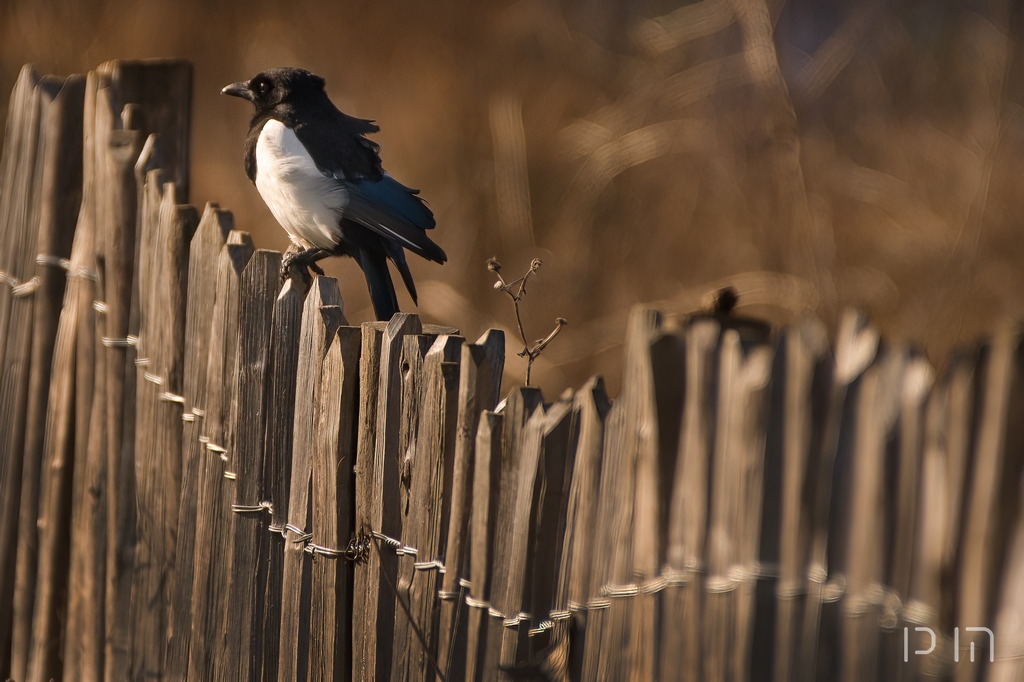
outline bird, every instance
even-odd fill
[[[400,309],[387,261],[393,262],[413,300],[418,305],[416,289],[405,255],[405,249],[441,265],[448,259],[444,251],[427,236],[426,231],[435,227],[435,217],[417,190],[401,184],[382,168],[379,145],[366,136],[380,130],[374,121],[350,116],[340,111],[327,96],[324,78],[302,68],[282,67],[264,70],[250,79],[223,87],[222,94],[248,99],[255,107],[243,152],[245,172],[280,225],[284,228],[298,251],[288,251],[282,262],[282,280],[288,276],[292,263],[324,275],[316,262],[329,256],[350,256],[364,272],[376,319],[388,321]]]

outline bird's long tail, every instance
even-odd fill
[[[399,312],[397,297],[387,264],[385,253],[376,253],[366,249],[360,249],[358,261],[366,279],[373,307],[378,320],[389,321],[395,313]]]

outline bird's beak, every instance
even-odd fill
[[[252,101],[252,91],[250,90],[248,82],[236,82],[222,88],[221,93],[232,96],[240,97]]]

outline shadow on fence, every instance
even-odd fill
[[[200,214],[187,204],[190,66],[183,62],[111,62],[84,77],[40,78],[26,66],[12,94],[0,179],[0,449],[0,673],[17,680],[413,680],[434,678],[436,664],[449,679],[717,680],[1020,679],[1024,674],[1024,512],[1019,503],[1024,443],[1024,343],[1016,326],[1002,329],[976,351],[953,358],[941,377],[907,346],[887,343],[857,314],[845,315],[833,342],[814,319],[779,331],[728,314],[669,319],[639,308],[628,322],[623,395],[611,401],[599,377],[549,403],[532,387],[500,394],[505,338],[495,330],[468,344],[455,329],[424,325],[414,314],[349,327],[336,281],[328,278],[279,280],[280,253],[260,249],[214,204]]]

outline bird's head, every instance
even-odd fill
[[[256,109],[257,114],[271,110],[277,105],[311,97],[324,97],[324,78],[303,69],[288,67],[278,67],[261,72],[249,80],[230,84],[221,90],[222,94],[244,98],[252,102]]]

